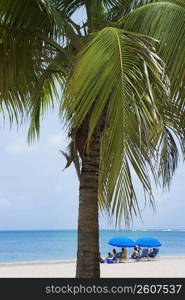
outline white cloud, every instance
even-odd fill
[[[19,138],[15,140],[6,146],[5,149],[6,152],[16,154],[22,154],[30,152],[34,152],[37,151],[38,147],[35,143],[35,145],[31,145],[29,146],[26,139],[22,138]]]

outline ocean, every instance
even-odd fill
[[[34,230],[32,231],[0,231],[0,263],[22,262],[41,261],[76,260],[77,240],[77,230]],[[107,253],[112,251],[113,247],[106,242],[113,237],[120,236],[125,236],[135,240],[145,236],[158,238],[162,245],[160,248],[159,254],[161,257],[166,256],[185,256],[185,230],[167,230],[158,230],[136,231],[126,231],[100,230],[100,251],[102,256],[105,257]],[[134,249],[128,249],[128,256],[132,251]]]

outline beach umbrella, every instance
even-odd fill
[[[115,237],[108,241],[108,244],[113,246],[126,248],[129,247],[135,247],[136,244],[135,243],[132,239],[125,237]]]
[[[158,247],[162,246],[161,245],[161,243],[156,238],[150,237],[142,237],[144,238],[139,238],[141,239],[136,240],[135,244],[139,246],[151,248]]]

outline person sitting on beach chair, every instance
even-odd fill
[[[157,253],[158,255],[159,249],[158,248],[154,248],[149,252],[148,256],[152,258],[156,257]]]
[[[109,251],[108,254],[106,257],[106,259],[109,258],[113,258],[113,256]]]
[[[107,263],[114,263],[114,259],[112,254],[109,252],[108,253],[108,254],[105,259]]]
[[[99,251],[99,261],[100,263],[104,263],[106,261],[101,257],[101,253]]]
[[[141,246],[136,246],[137,250],[140,256],[140,254],[142,249]]]
[[[113,249],[112,255],[115,263],[116,262],[118,261],[116,249]]]
[[[143,258],[148,258],[148,252],[149,252],[148,248],[144,248],[142,251],[141,256],[140,254],[137,258],[137,260],[139,260]]]
[[[131,258],[135,259],[139,257],[139,252],[137,247],[134,247],[134,250],[131,256]]]
[[[125,248],[122,248],[121,254],[119,258],[119,262],[123,262],[126,261],[127,257],[127,253]]]

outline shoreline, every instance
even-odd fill
[[[153,278],[185,278],[185,256],[177,256],[163,257],[159,256],[152,260],[147,260],[137,261],[129,260],[123,263],[119,263],[109,264],[106,263],[100,264],[101,278]],[[24,262],[10,263],[0,263],[0,278],[75,278],[76,268],[76,260],[65,260],[61,261]]]
[[[39,261],[29,261],[11,262],[0,262],[0,267],[5,266],[19,266],[28,265],[37,265],[54,264],[65,264],[76,263],[76,259],[70,259],[68,260],[57,260]],[[185,259],[185,253],[184,255],[166,256],[158,256],[153,260],[166,260],[181,259]],[[128,258],[127,257],[127,261],[125,263],[129,262],[132,259]],[[133,258],[132,261],[134,262]]]

